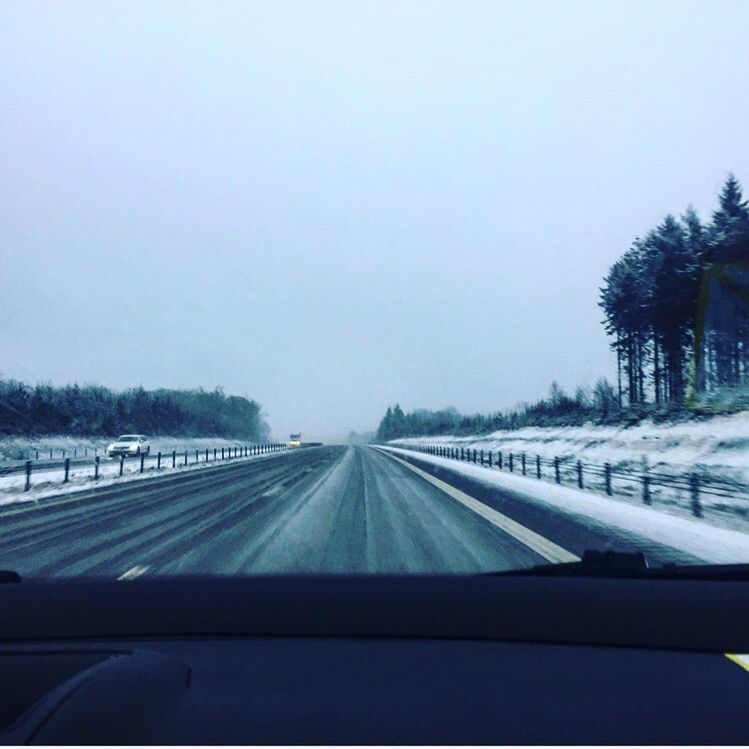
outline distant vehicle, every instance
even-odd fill
[[[301,447],[302,443],[301,442],[301,433],[297,433],[293,434],[290,434],[289,442],[288,443],[288,447],[291,448]]]
[[[150,455],[150,445],[146,435],[130,434],[120,436],[112,443],[107,446],[107,453],[109,457],[125,456],[126,457],[131,456]]]

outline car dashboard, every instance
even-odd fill
[[[739,581],[560,579],[497,577],[277,577],[261,578],[140,579],[131,581],[26,582],[1,586],[0,739],[4,744],[393,744],[572,744],[746,743],[749,671],[740,654],[749,652],[747,583]]]

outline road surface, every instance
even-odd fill
[[[495,496],[482,496],[472,509],[396,459],[371,447],[324,446],[140,482],[126,483],[0,510],[0,569],[13,569],[26,578],[57,576],[112,576],[125,579],[158,574],[361,573],[472,573],[532,566],[550,561],[544,543],[573,557],[589,547],[645,551],[653,561],[695,561],[667,547],[657,547],[640,538],[628,536],[532,504],[508,503],[498,489]]]

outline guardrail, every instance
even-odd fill
[[[62,479],[58,483],[67,484],[71,478],[71,468],[76,470],[89,468],[91,477],[96,481],[102,477],[101,466],[118,466],[117,472],[108,472],[110,477],[123,477],[126,465],[135,467],[129,473],[143,473],[147,470],[184,467],[201,463],[217,463],[287,450],[287,445],[280,443],[262,443],[213,448],[160,452],[153,455],[141,454],[127,457],[122,455],[102,463],[102,456],[95,455],[92,462],[81,460],[71,463],[71,457],[65,458],[59,467],[62,472]],[[31,489],[33,476],[43,474],[45,483],[50,483],[48,476],[54,469],[44,462],[40,465],[29,459],[23,465],[0,469],[0,475],[19,473],[25,473],[24,492]]]
[[[571,483],[580,489],[601,489],[609,497],[616,493],[631,495],[632,491],[621,491],[623,481],[630,490],[633,484],[638,487],[642,503],[652,505],[654,501],[654,488],[658,487],[687,495],[692,514],[696,517],[703,517],[705,509],[705,497],[747,503],[745,507],[735,507],[734,511],[749,516],[749,485],[695,471],[684,475],[670,474],[649,470],[638,472],[612,468],[611,463],[597,464],[568,457],[543,458],[539,455],[498,451],[494,452],[467,448],[428,444],[422,445],[395,445],[400,448],[444,458],[473,463],[538,479],[552,480],[557,484]]]

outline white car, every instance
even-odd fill
[[[131,434],[120,436],[112,443],[107,446],[107,453],[109,457],[128,456],[150,455],[150,445],[145,435]]]

